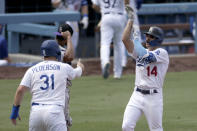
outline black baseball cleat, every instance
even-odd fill
[[[108,63],[106,64],[105,64],[103,72],[103,76],[105,80],[106,79],[109,77],[110,70],[109,72],[110,66],[110,64]]]

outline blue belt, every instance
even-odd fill
[[[32,105],[32,106],[37,105],[51,105],[49,104],[42,104],[33,102]]]
[[[43,105],[41,106],[48,105],[56,105],[60,106],[62,105],[54,104],[45,104],[37,103],[33,102],[32,105],[32,106],[39,105]]]

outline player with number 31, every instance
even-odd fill
[[[32,95],[31,104],[31,108],[29,122],[29,131],[67,131],[67,127],[65,118],[64,114],[65,102],[66,84],[68,79],[71,80],[82,75],[82,71],[84,70],[84,66],[79,60],[76,68],[72,68],[70,65],[60,62],[61,58],[61,54],[59,46],[55,40],[47,40],[42,43],[41,48],[42,55],[45,60],[29,68],[26,72],[19,86],[16,91],[12,112],[10,118],[13,124],[16,125],[16,119],[19,118],[20,120],[19,113],[19,109],[25,92],[30,91]]]

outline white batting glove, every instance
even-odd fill
[[[129,20],[134,21],[134,12],[132,8],[131,9],[130,5],[127,4],[125,7],[125,9],[127,13],[128,19],[131,19]]]
[[[88,19],[89,21],[88,15],[84,15],[81,21],[79,22],[83,25],[83,29],[87,29],[88,25]]]

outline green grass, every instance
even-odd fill
[[[73,131],[121,131],[122,119],[125,107],[128,101],[133,90],[135,75],[128,75],[119,80],[114,80],[111,76],[109,79],[105,80],[100,76],[83,77],[79,79],[74,80],[71,89],[71,100],[70,104],[71,108],[71,115],[73,119],[73,125],[71,129]],[[197,72],[178,72],[176,73],[168,73],[165,81],[164,88],[164,111],[163,124],[164,130],[169,131],[197,131],[197,78]],[[21,106],[20,113],[22,121],[18,121],[18,125],[16,127],[12,125],[9,119],[10,114],[14,96],[17,87],[21,80],[0,80],[0,112],[0,131],[28,131],[28,124],[30,105],[30,101],[31,97],[29,93],[25,95]],[[144,116],[143,116],[137,124],[135,131],[147,131],[148,129],[147,123]]]

